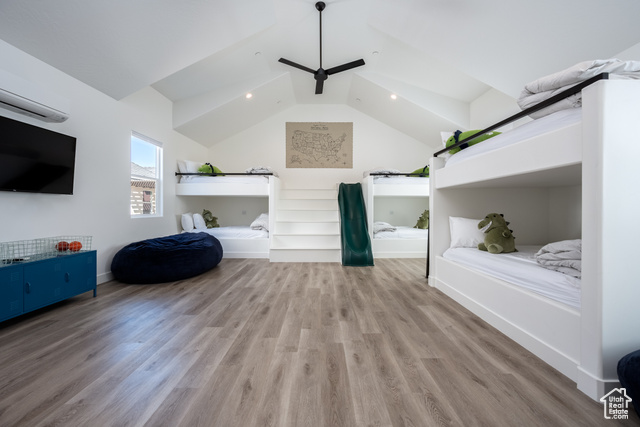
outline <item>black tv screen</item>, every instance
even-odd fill
[[[73,194],[76,138],[66,135],[0,116],[0,191],[64,194]]]

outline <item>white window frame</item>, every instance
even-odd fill
[[[131,168],[129,168],[130,174],[130,179],[136,178],[155,181],[155,213],[151,214],[138,213],[134,213],[131,201],[131,189],[129,196],[129,206],[131,218],[155,218],[163,216],[163,182],[162,178],[163,174],[163,145],[162,143],[147,136],[134,131],[132,131],[130,141],[130,162],[132,162],[131,153],[131,145],[134,138],[150,144],[156,146],[156,157],[155,161],[156,165],[155,172],[155,177],[150,179],[148,176],[138,176],[131,173]]]

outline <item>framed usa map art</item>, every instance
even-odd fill
[[[286,168],[353,168],[353,122],[345,122],[313,123],[295,122],[286,122]]]

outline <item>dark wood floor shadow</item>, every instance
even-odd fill
[[[424,259],[379,259],[374,267],[347,267],[330,263],[270,263],[266,260],[224,259],[215,269],[189,280],[153,285],[127,285],[113,281],[99,286],[97,299],[88,293],[39,311],[0,324],[0,426],[402,426],[595,426],[640,425],[637,415],[632,410],[629,421],[604,420],[602,405],[578,391],[575,384],[434,288],[429,287],[424,276]]]

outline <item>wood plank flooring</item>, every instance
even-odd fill
[[[626,422],[604,420],[602,405],[587,398],[566,378],[426,283],[423,260],[379,259],[374,267],[343,267],[339,264],[301,263],[270,263],[266,260],[224,259],[215,269],[193,279],[158,285],[125,285],[114,281],[99,286],[95,300],[89,293],[22,317],[0,323],[0,426],[443,426],[607,426],[640,424],[634,412]]]

